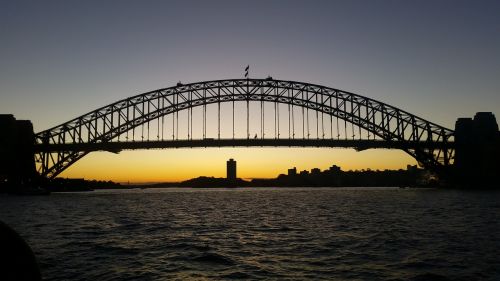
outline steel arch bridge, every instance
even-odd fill
[[[35,159],[38,173],[45,178],[53,178],[90,152],[100,150],[115,152],[125,149],[184,147],[255,146],[353,147],[359,150],[370,148],[393,148],[402,149],[417,160],[419,164],[430,170],[438,172],[453,164],[455,151],[453,131],[388,104],[356,94],[324,86],[292,81],[275,80],[270,77],[266,79],[239,79],[219,80],[185,84],[178,83],[176,86],[152,91],[121,100],[105,106],[47,130],[35,134]],[[232,103],[233,138],[221,138],[221,104]],[[235,103],[246,103],[246,137],[236,138],[234,132]],[[207,138],[206,107],[212,104],[218,105],[218,133],[216,138]],[[250,114],[249,103],[261,104],[260,116],[260,137],[250,138],[249,120],[259,118]],[[203,108],[203,123],[203,138],[193,139],[193,110],[196,106]],[[274,138],[265,138],[265,104],[274,104]],[[178,113],[182,111],[187,111],[188,138],[178,139]],[[279,117],[285,115],[288,107],[288,138],[283,138],[280,133]],[[163,135],[165,118],[169,116],[172,120],[172,139],[166,140]],[[309,127],[310,109],[315,114],[316,138],[310,138]],[[302,137],[296,137],[295,121],[302,112]],[[129,133],[134,135],[138,128],[142,128],[142,136],[137,142],[134,136],[129,140]],[[149,139],[149,129],[153,126],[157,129],[156,140]],[[325,138],[325,115],[330,128],[330,135]],[[344,129],[344,136],[340,136],[339,121]],[[148,139],[144,139],[145,127],[148,132]],[[334,125],[337,129],[337,135],[332,134]],[[348,136],[348,125],[353,135]],[[307,135],[304,133],[307,119]],[[319,128],[321,123],[322,136]]]

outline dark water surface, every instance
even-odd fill
[[[104,191],[84,193],[62,193],[38,197],[0,196],[0,219],[13,227],[29,242],[38,259],[45,280],[214,280],[250,279],[275,280],[500,280],[500,192],[470,192],[429,189],[336,189],[332,188],[298,189],[163,189]]]

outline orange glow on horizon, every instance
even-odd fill
[[[191,149],[180,149],[124,151],[117,155],[106,152],[96,152],[89,154],[62,173],[60,177],[93,179],[120,182],[142,183],[147,182],[177,182],[201,176],[226,177],[226,161],[230,158],[234,158],[237,162],[237,176],[244,179],[255,178],[274,178],[281,174],[286,174],[288,168],[295,167],[299,170],[309,170],[313,168],[327,169],[333,165],[339,166],[345,171],[367,169],[377,170],[406,168],[408,164],[415,165],[416,161],[410,156],[399,150],[368,150],[360,152],[350,149],[300,148],[195,148]]]

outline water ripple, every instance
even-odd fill
[[[31,245],[37,257],[45,280],[318,280],[500,280],[498,253],[500,247],[499,192],[482,193],[434,190],[362,189],[285,189],[167,189],[142,192],[116,191],[70,194],[55,194],[45,197],[0,197],[0,219],[14,227]]]

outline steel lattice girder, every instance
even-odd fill
[[[116,137],[141,125],[166,115],[202,105],[236,101],[261,101],[287,104],[302,107],[331,115],[353,124],[387,141],[396,141],[405,143],[441,143],[445,145],[436,145],[431,149],[417,146],[404,149],[426,168],[434,169],[451,164],[454,153],[452,146],[454,132],[448,129],[392,106],[360,95],[332,88],[300,82],[262,79],[231,79],[194,83],[156,90],[121,100],[88,113],[62,124],[36,134],[36,146],[70,144],[87,144],[108,142]],[[39,171],[41,175],[52,178],[88,153],[88,151],[58,151],[57,153],[41,152],[35,158],[41,163]]]

